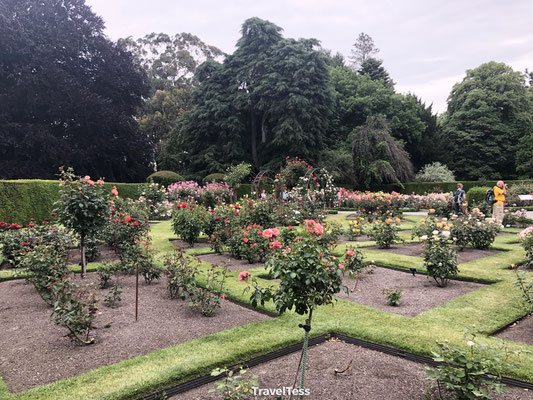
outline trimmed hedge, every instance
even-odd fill
[[[225,174],[221,173],[212,173],[203,178],[202,182],[203,184],[217,182],[224,182],[225,178]]]
[[[388,192],[395,191],[404,194],[409,194],[413,193],[423,195],[423,194],[439,192],[452,192],[456,189],[459,182],[463,184],[463,189],[468,192],[472,187],[492,187],[496,185],[497,181],[495,180],[489,180],[485,181],[465,181],[443,182],[412,182],[401,184],[391,184],[383,185],[372,190]],[[524,184],[526,183],[533,184],[533,181],[529,180],[517,180],[515,181],[505,181],[509,186],[513,184]]]
[[[466,195],[466,199],[469,203],[470,204],[479,204],[484,202],[487,190],[491,188],[491,187],[486,186],[488,187],[476,187],[469,189]]]
[[[147,177],[147,182],[152,181],[166,187],[176,182],[184,181],[184,178],[179,174],[175,172],[167,170],[161,170],[163,171],[158,171],[152,174]]]
[[[0,180],[0,221],[11,223],[16,223],[22,225],[26,225],[32,217],[39,221],[49,216],[53,209],[53,205],[59,198],[59,185],[58,181],[46,180]],[[139,184],[133,183],[108,183],[103,184],[109,191],[116,186],[120,196],[134,199],[138,198]]]

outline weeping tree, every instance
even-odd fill
[[[352,132],[353,139],[352,144],[352,153],[355,177],[356,184],[368,187],[374,184],[407,182],[413,178],[413,166],[410,160],[409,155],[404,148],[402,142],[398,141],[391,136],[389,125],[382,115],[368,117],[365,124]]]

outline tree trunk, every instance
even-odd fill
[[[81,257],[81,277],[84,278],[85,278],[86,274],[86,264],[85,245],[85,235],[83,234],[82,233],[80,237]]]
[[[252,109],[251,112],[251,143],[252,159],[255,167],[259,169],[259,163],[257,153],[257,123],[255,114]]]
[[[267,129],[265,123],[266,125],[266,113],[264,113],[262,117],[261,128],[261,132],[262,136],[261,143],[265,144],[267,141]]]

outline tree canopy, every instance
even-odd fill
[[[147,174],[148,147],[134,117],[149,89],[145,73],[133,62],[131,54],[109,40],[103,33],[104,25],[102,19],[95,15],[83,0],[23,0],[0,2],[0,134],[0,178],[53,178],[61,165],[71,166],[83,174],[105,177],[109,180],[128,181],[143,179]]]
[[[227,57],[223,64],[208,61],[197,70],[197,77],[200,83],[193,96],[191,110],[184,115],[183,137],[189,152],[191,169],[202,174],[225,169],[228,165],[241,161],[251,162],[255,168],[277,167],[287,155],[296,155],[314,162],[323,146],[322,139],[327,126],[332,102],[332,96],[326,59],[323,54],[316,49],[318,42],[312,39],[295,40],[281,37],[281,28],[272,23],[254,17],[243,22],[242,37],[238,40],[235,52]]]
[[[523,75],[503,63],[489,62],[467,72],[464,80],[454,86],[448,100],[448,109],[443,124],[443,132],[449,147],[450,165],[460,179],[482,179],[516,178],[517,174],[516,161],[520,168],[530,153],[527,144],[533,130],[531,99],[527,94]],[[524,173],[528,169],[524,165]],[[522,146],[518,145],[522,140]]]

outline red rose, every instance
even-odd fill
[[[132,219],[131,216],[127,215],[125,218],[125,219],[127,222],[131,222]]]

